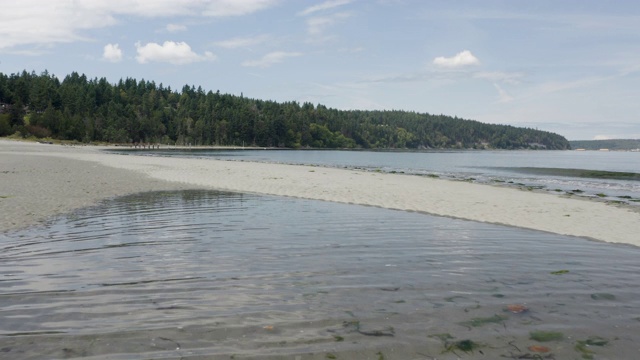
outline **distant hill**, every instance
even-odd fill
[[[609,140],[588,140],[570,141],[571,148],[575,150],[576,149],[595,150],[603,149],[616,150],[633,150],[640,149],[640,139],[613,139]]]

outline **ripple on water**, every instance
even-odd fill
[[[640,327],[639,249],[632,247],[607,244],[539,232],[368,207],[303,200],[209,191],[147,193],[115,199],[51,222],[47,226],[0,235],[0,358],[96,357],[109,359],[250,357],[273,358],[294,355],[300,358],[452,358],[481,356],[515,358],[635,358]],[[532,333],[553,332],[563,335],[542,344]]]

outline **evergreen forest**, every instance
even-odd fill
[[[640,150],[640,139],[611,139],[609,140],[582,140],[570,141],[571,147],[575,149],[596,150],[604,149],[613,150],[619,150],[623,151],[628,150]]]
[[[102,78],[90,79],[73,71],[62,80],[46,71],[40,74],[25,72],[8,75],[0,72],[0,136],[17,136],[68,140],[88,143],[101,142],[120,144],[144,143],[151,144],[190,145],[246,146],[294,148],[425,149],[437,148],[456,149],[570,149],[570,143],[561,135],[534,129],[483,123],[451,116],[391,110],[381,111],[339,110],[309,103],[286,102],[282,103],[214,92],[186,85],[178,91],[154,82],[130,78],[122,79],[113,84]]]

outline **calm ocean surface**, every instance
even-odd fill
[[[640,206],[640,152],[564,151],[435,151],[413,152],[306,150],[172,150],[135,150],[135,153],[156,156],[198,157],[225,160],[270,162],[290,164],[304,164],[335,167],[358,168],[371,171],[398,172],[409,174],[436,176],[444,178],[531,188],[557,193],[562,192],[575,196],[598,197],[613,201],[619,201],[634,205]],[[617,178],[591,178],[578,175],[570,169],[624,173],[632,173],[636,176]]]
[[[209,191],[147,193],[113,199],[52,221],[45,226],[0,234],[0,359],[439,359],[479,358],[496,359],[637,359],[640,354],[640,248],[603,243],[540,232],[377,208],[297,199]]]

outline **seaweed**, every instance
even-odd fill
[[[564,336],[561,332],[547,331],[534,331],[530,332],[530,339],[536,341],[540,342],[557,341],[561,340],[565,337]]]
[[[578,340],[575,345],[574,349],[581,354],[583,359],[592,360],[596,352],[588,348],[591,346],[604,346],[609,344],[609,340],[606,339],[599,336],[591,336],[586,340]]]
[[[472,351],[479,346],[479,345],[471,340],[467,339],[466,340],[462,340],[454,343],[450,346],[453,348],[461,350],[465,352],[470,352]]]
[[[569,270],[560,270],[551,272],[549,273],[555,275],[560,275],[564,274],[569,273]]]
[[[457,355],[456,350],[462,351],[466,353],[471,353],[475,351],[473,350],[479,349],[482,345],[473,341],[474,340],[467,339],[456,341],[451,341],[456,338],[448,333],[441,333],[437,334],[427,336],[431,338],[436,338],[444,342],[444,349],[441,353],[446,353],[451,352]],[[481,353],[483,351],[478,351]]]
[[[606,339],[598,336],[591,336],[586,340],[584,341],[585,345],[592,346],[599,346],[601,347],[606,345],[610,342]]]
[[[469,339],[466,339],[446,344],[446,348],[442,353],[451,352],[455,354],[456,349],[462,351],[466,353],[472,353],[481,347],[481,345]]]
[[[506,168],[508,169],[517,171],[522,173],[535,174],[560,176],[569,177],[602,179],[617,180],[621,180],[640,181],[640,173],[628,172],[606,171],[599,170],[579,169],[551,168],[525,167],[516,167],[514,168]]]
[[[615,300],[615,295],[608,293],[593,293],[595,294],[591,294],[591,298],[594,300]]]
[[[575,346],[574,348],[577,352],[581,353],[581,357],[584,359],[589,360],[593,359],[594,357],[595,352],[587,347],[589,346],[586,341],[577,341]]]
[[[362,335],[369,336],[380,337],[385,336],[394,337],[395,335],[395,330],[393,327],[389,326],[383,330],[377,330],[367,331],[359,330],[358,328],[357,332]]]

